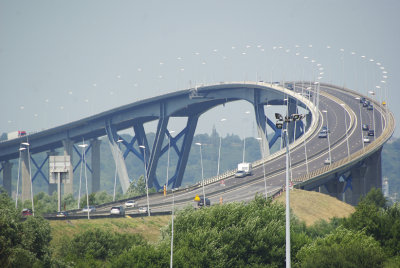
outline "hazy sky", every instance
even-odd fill
[[[43,0],[0,0],[0,133],[16,130],[34,131],[59,125],[141,99],[151,97],[202,83],[217,83],[221,81],[265,80],[271,81],[310,79],[322,72],[322,81],[346,86],[364,93],[377,89],[379,99],[387,92],[389,106],[399,121],[400,113],[399,77],[400,20],[398,14],[400,10],[400,0],[367,1],[363,0],[257,1],[208,1],[175,1]],[[251,121],[243,119],[247,110],[254,112],[249,104],[242,102],[215,109],[200,119],[197,133],[210,132],[213,125],[219,126],[219,119],[226,118],[223,134],[230,133],[250,136],[252,132],[244,133],[242,124],[249,124],[248,129],[252,129]],[[397,127],[395,136],[399,137],[400,132]]]

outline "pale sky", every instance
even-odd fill
[[[377,97],[383,99],[387,91],[389,108],[394,112],[397,122],[400,117],[399,77],[400,20],[398,14],[400,10],[400,1],[394,0],[370,1],[358,0],[250,1],[220,0],[185,1],[69,0],[0,0],[0,133],[18,130],[36,131],[66,123],[128,103],[203,83],[217,83],[224,81],[262,80],[267,81],[309,80],[321,73],[322,81],[345,86],[365,93],[369,90],[377,90]],[[219,119],[225,118],[223,134],[253,135],[251,121],[244,121],[247,109],[253,113],[251,105],[241,102],[212,110],[201,118],[196,133],[210,133],[213,125],[219,126]],[[243,122],[249,122],[248,132],[243,132]],[[397,128],[394,136],[399,137],[400,132]]]

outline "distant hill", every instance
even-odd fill
[[[334,217],[347,217],[356,210],[354,207],[335,198],[328,195],[312,191],[308,191],[296,189],[290,191],[290,206],[294,214],[301,220],[305,222],[307,226],[309,226],[320,220],[324,220],[328,221]],[[276,199],[277,202],[286,203],[285,197],[285,193],[284,193]]]

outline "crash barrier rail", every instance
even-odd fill
[[[363,148],[347,157],[335,162],[330,165],[326,166],[292,180],[297,183],[296,186],[298,187],[303,185],[307,182],[309,182],[317,180],[321,177],[329,175],[335,172],[339,169],[342,169],[352,165],[358,162],[360,158],[364,158],[372,154],[382,147],[385,142],[391,137],[394,131],[395,127],[395,122],[393,114],[388,110],[383,111],[382,107],[380,105],[377,101],[371,100],[374,104],[374,109],[379,109],[382,114],[385,121],[385,127],[381,135],[372,142]],[[354,96],[365,97],[349,89],[340,89],[346,91]],[[327,84],[326,85],[336,89],[337,87]]]

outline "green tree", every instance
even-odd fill
[[[372,267],[381,267],[385,257],[384,251],[373,237],[368,236],[362,231],[352,231],[339,226],[333,233],[321,238],[318,238],[312,243],[301,248],[296,256],[298,261],[297,266],[300,267],[350,267],[359,268],[363,267],[367,268]]]

